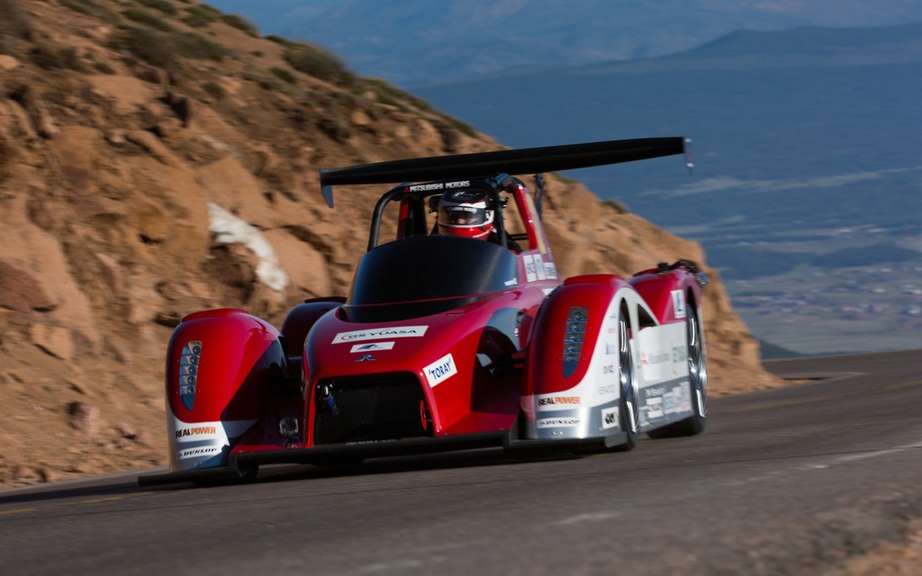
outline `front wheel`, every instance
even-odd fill
[[[636,397],[634,390],[634,370],[629,341],[630,333],[626,311],[622,311],[618,324],[619,352],[619,381],[621,397],[619,411],[620,422],[622,430],[625,434],[625,442],[614,450],[625,451],[633,450],[636,445],[638,433],[638,417]]]
[[[689,305],[686,319],[687,341],[687,357],[690,395],[693,415],[685,419],[648,433],[651,438],[660,438],[690,436],[702,433],[706,427],[707,415],[707,378],[706,357],[700,320],[695,306]]]

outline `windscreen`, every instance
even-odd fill
[[[488,241],[448,236],[430,236],[426,237],[413,237],[378,246],[364,255],[357,269],[348,306],[361,306],[428,299],[461,297],[508,289],[517,283],[516,258],[510,251]]]

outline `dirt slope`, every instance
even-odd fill
[[[496,142],[381,82],[354,77],[332,57],[309,46],[258,37],[244,22],[191,2],[164,0],[0,0],[0,484],[20,484],[165,463],[162,378],[163,351],[172,327],[185,312],[208,307],[237,304],[279,322],[287,308],[304,297],[345,293],[362,246],[376,189],[340,194],[335,212],[322,206],[316,180],[317,168],[403,157],[495,149]],[[641,218],[600,201],[581,185],[552,178],[547,218],[553,246],[566,274],[596,271],[627,273],[678,256],[704,261],[700,246],[665,233]],[[735,313],[714,273],[705,307],[715,391],[722,393],[776,385],[758,364],[757,346]]]

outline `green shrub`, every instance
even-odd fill
[[[87,15],[111,20],[117,16],[106,7],[93,0],[59,0],[62,6],[79,13]]]
[[[356,78],[339,58],[327,51],[318,47],[304,44],[289,45],[284,55],[285,59],[295,70],[335,84],[346,85],[352,85]]]
[[[618,214],[624,214],[629,212],[626,207],[622,204],[614,200],[603,200],[603,205],[613,208]],[[564,177],[557,173],[558,178],[569,184],[577,183],[577,181],[569,178]]]
[[[431,113],[441,117],[454,128],[471,136],[476,133],[473,129],[462,122],[443,114],[432,108],[429,103],[392,85],[383,79],[375,78],[363,78],[357,88],[369,90],[375,93],[380,102],[397,106],[405,110],[409,104],[418,110]]]
[[[2,49],[5,37],[25,39],[30,39],[33,31],[31,21],[26,13],[15,0],[0,0],[0,49]]]
[[[257,37],[259,36],[258,28],[244,17],[234,14],[227,14],[221,16],[222,21],[229,25],[242,31],[252,36]]]
[[[0,184],[9,177],[15,155],[15,150],[1,134],[0,136]]]
[[[275,35],[267,35],[265,39],[280,45],[288,47],[292,45],[292,42],[291,42],[285,38]]]
[[[334,114],[327,114],[318,119],[317,124],[317,128],[322,132],[335,141],[340,142],[344,142],[351,137],[351,127],[348,121],[344,118]]]
[[[166,32],[174,30],[172,26],[162,18],[143,10],[131,8],[121,13],[124,17],[135,22],[149,26],[158,30]]]
[[[135,0],[137,3],[147,7],[155,9],[170,15],[176,15],[178,11],[175,5],[167,0]]]
[[[45,70],[66,69],[81,71],[85,69],[75,49],[71,47],[60,49],[43,45],[38,45],[30,52],[30,56],[34,63]]]
[[[187,14],[182,21],[191,27],[202,27],[217,21],[220,17],[219,13],[209,6],[205,5],[195,5],[187,8]]]
[[[197,34],[191,33],[179,33],[171,35],[171,41],[174,43],[177,53],[188,58],[221,61],[230,54],[230,51],[222,45],[209,40]]]
[[[128,52],[138,59],[156,67],[167,68],[173,67],[176,63],[176,50],[169,36],[143,28],[127,27],[122,29],[113,37],[112,42],[113,47]]]
[[[226,92],[224,88],[219,84],[212,81],[208,81],[202,85],[202,89],[208,94],[216,100],[222,100],[226,97]]]
[[[376,78],[363,78],[359,87],[360,89],[373,92],[377,101],[383,104],[395,106],[403,110],[407,109],[406,103],[407,99],[407,94],[382,79]]]
[[[166,68],[172,68],[178,66],[178,57],[219,61],[229,55],[230,51],[223,46],[194,33],[179,32],[167,33],[156,32],[147,28],[125,27],[116,34],[112,41],[113,47],[126,51],[140,60],[157,67]]]
[[[476,137],[477,133],[475,129],[468,124],[455,118],[439,113],[440,116],[454,129],[470,137]]]
[[[270,71],[274,76],[287,83],[291,84],[295,84],[296,80],[293,74],[288,70],[283,68],[277,67],[273,67]]]
[[[271,78],[260,78],[255,81],[263,89],[267,91],[276,91],[280,89],[280,85]]]
[[[111,66],[104,62],[99,61],[95,61],[93,64],[95,70],[103,74],[110,75],[115,74],[115,70]]]

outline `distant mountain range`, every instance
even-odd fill
[[[545,70],[527,74],[418,88],[416,93],[441,108],[497,136],[505,144],[520,146],[649,135],[684,134],[692,137],[699,167],[694,178],[685,176],[679,163],[671,160],[578,173],[597,193],[617,195],[639,212],[669,226],[687,226],[689,217],[709,226],[700,234],[726,233],[720,222],[784,223],[787,229],[794,220],[809,218],[811,226],[831,226],[860,221],[886,223],[900,230],[911,230],[922,213],[919,185],[922,173],[922,23],[891,27],[842,29],[807,28],[773,32],[734,32],[693,50],[659,58]]]
[[[548,69],[536,72],[418,88],[415,92],[436,106],[494,135],[503,143],[517,147],[638,136],[691,135],[698,168],[688,177],[676,159],[573,172],[599,195],[618,198],[639,214],[704,244],[711,262],[722,269],[735,302],[754,306],[741,313],[759,337],[803,351],[852,350],[881,345],[881,338],[835,331],[836,342],[819,342],[821,335],[811,336],[811,348],[801,348],[774,335],[791,331],[780,324],[783,310],[796,315],[812,309],[820,319],[842,317],[842,310],[861,316],[865,329],[886,332],[890,348],[899,332],[909,345],[922,325],[922,44],[922,23],[887,27],[827,29],[812,27],[770,32],[734,32],[689,51],[656,58]],[[850,298],[822,299],[843,282],[857,282]],[[855,302],[873,302],[874,308],[854,311]]]
[[[378,76],[409,86],[456,81],[512,69],[525,70],[549,66],[576,66],[592,62],[643,58],[686,50],[737,29],[774,30],[810,25],[827,26],[891,25],[922,19],[922,0],[691,0],[399,0],[211,0],[220,9],[239,12],[258,23],[265,32],[303,38],[329,47],[362,73]]]

